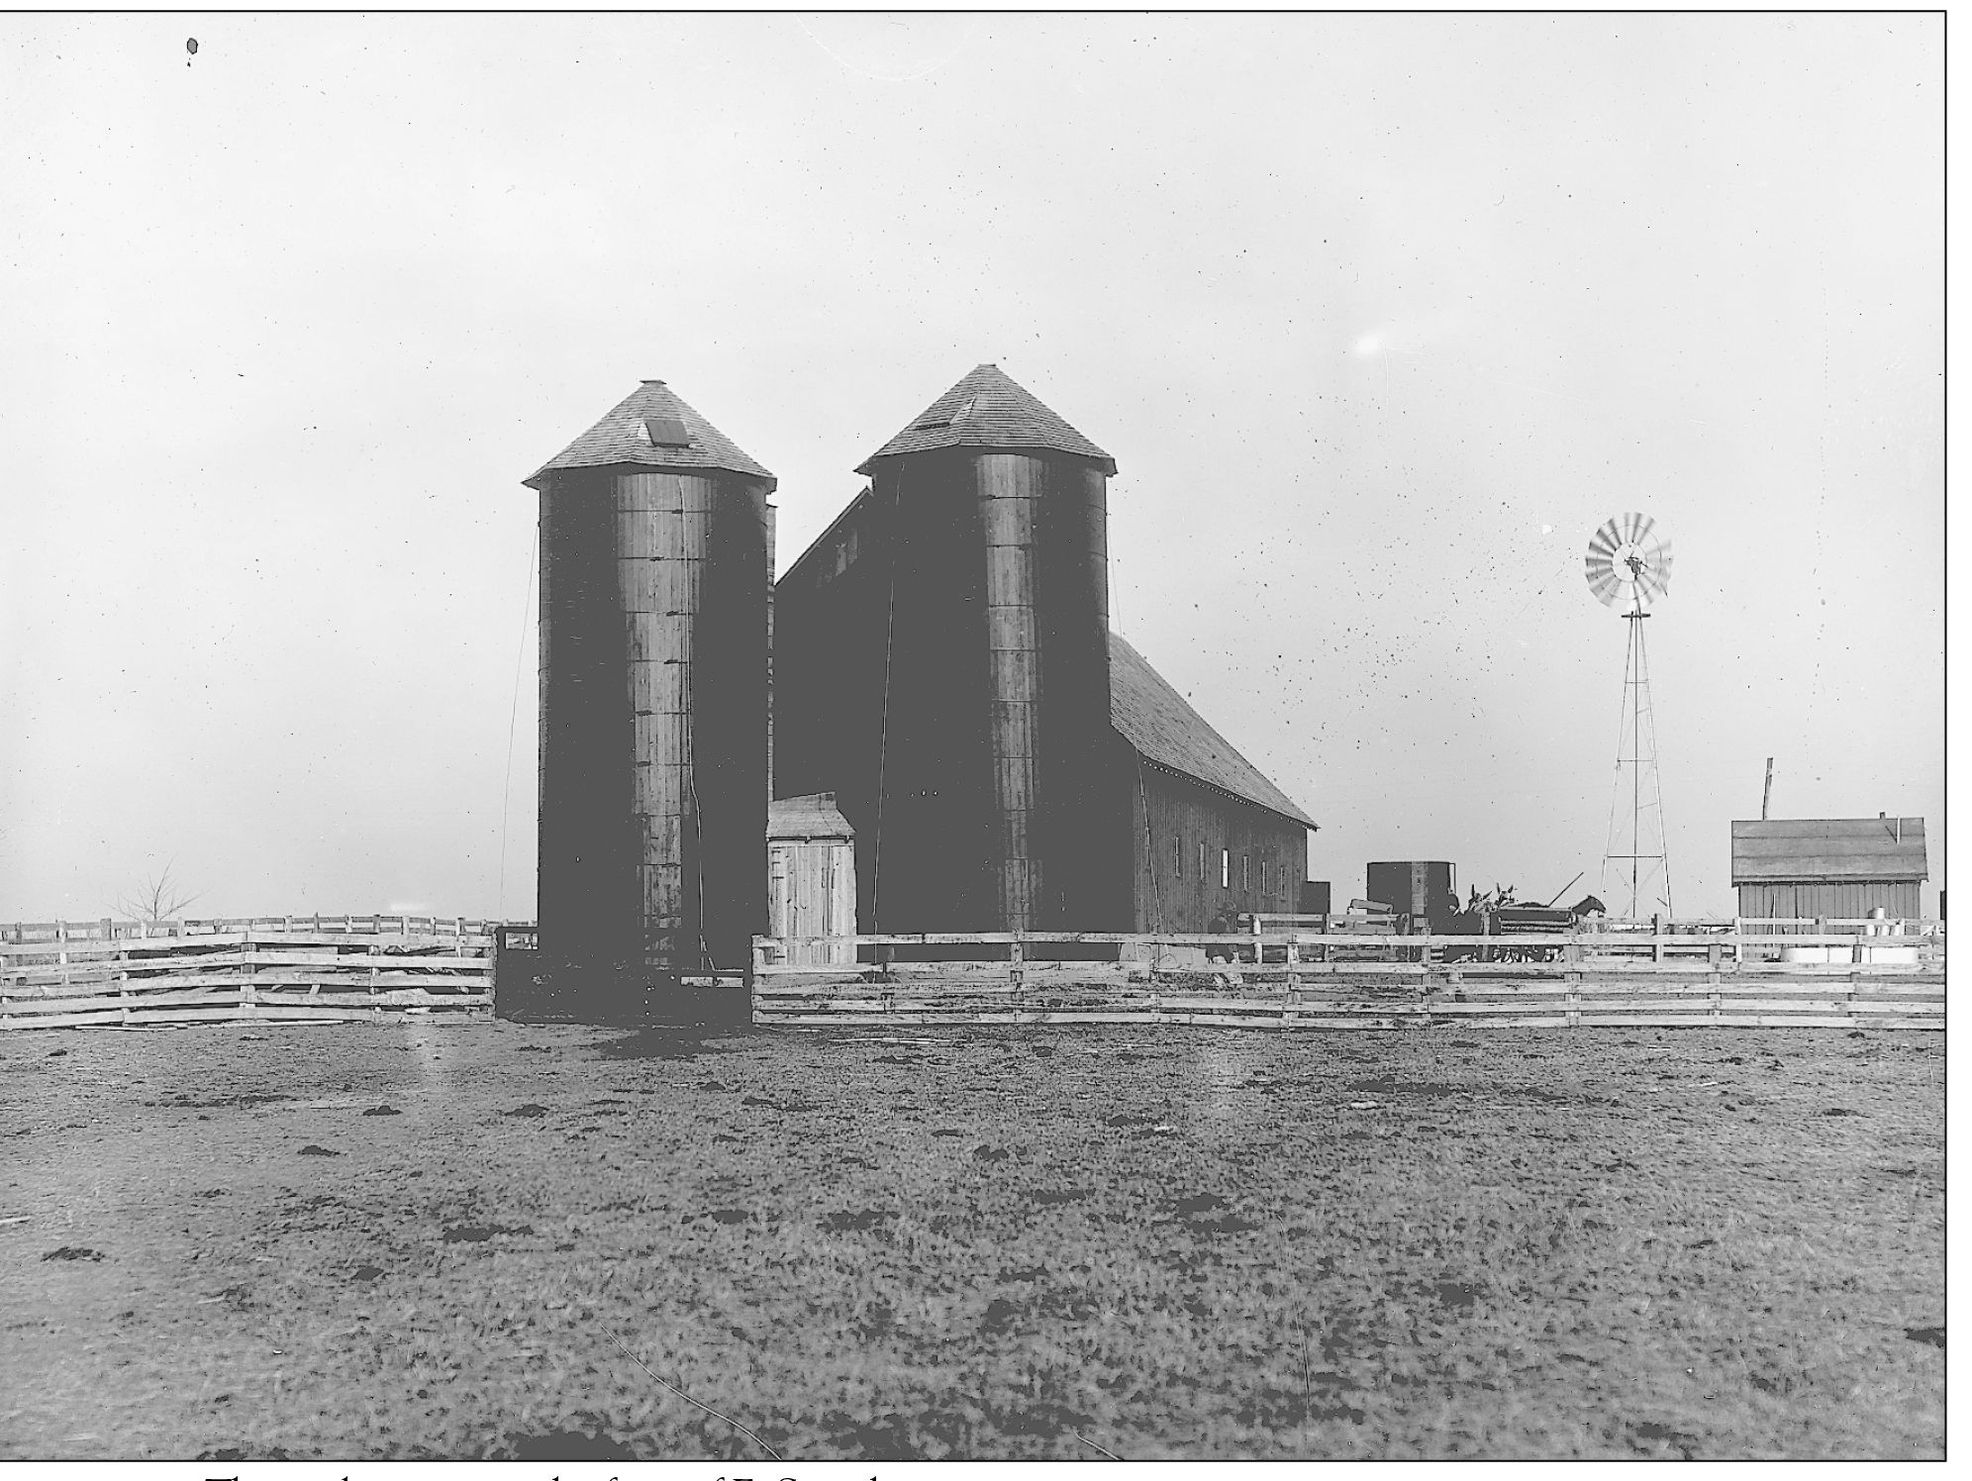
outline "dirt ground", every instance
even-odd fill
[[[1697,1030],[1344,1033],[1105,1029],[738,1031],[700,1036],[426,1020],[401,1024],[15,1032],[0,1038],[0,1323],[8,1356],[0,1396],[0,1456],[122,1459],[867,1457],[1939,1457],[1944,1453],[1943,1035]]]

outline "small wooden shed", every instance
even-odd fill
[[[777,937],[846,937],[856,933],[856,878],[853,828],[836,806],[835,794],[826,792],[771,801],[768,812],[768,893],[770,934]],[[790,964],[834,964],[855,962],[854,945],[818,944],[794,949]]]
[[[1881,907],[1891,919],[1921,917],[1921,888],[1928,872],[1923,818],[1879,816],[1875,819],[1734,820],[1731,824],[1731,871],[1741,917],[1794,919],[1861,918]]]

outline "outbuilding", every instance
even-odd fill
[[[768,809],[768,934],[781,940],[807,938],[810,943],[792,948],[788,964],[834,964],[855,961],[854,947],[834,941],[818,942],[813,938],[842,938],[856,933],[856,887],[853,828],[835,804],[834,794],[822,793],[774,800]]]
[[[1891,918],[1915,919],[1922,915],[1921,890],[1928,873],[1924,819],[1881,815],[1874,819],[1811,819],[1735,820],[1731,822],[1731,871],[1741,917],[1788,919],[1862,919],[1880,907]]]

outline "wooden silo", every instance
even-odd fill
[[[1127,794],[1104,759],[1110,738],[1107,639],[1106,479],[1115,469],[1110,457],[994,366],[981,365],[948,390],[860,468],[872,483],[777,589],[776,794],[831,790],[857,831],[859,913],[866,928],[890,930],[1121,929],[1128,916]]]
[[[681,980],[745,970],[752,934],[765,926],[769,602],[774,478],[660,381],[648,380],[526,482],[540,493],[540,783],[538,920],[543,961],[564,975],[563,1003],[579,1000],[576,1016],[628,1021],[689,1016],[698,997]]]

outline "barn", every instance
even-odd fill
[[[1732,820],[1731,825],[1731,875],[1741,917],[1793,919],[1861,919],[1880,907],[1891,918],[1920,918],[1922,886],[1928,875],[1924,819],[1880,815],[1874,819]]]
[[[774,587],[774,796],[830,795],[855,834],[857,924],[862,931],[1204,930],[1214,918],[1242,910],[1293,911],[1306,869],[1309,819],[1108,627],[1106,484],[1115,460],[995,366],[982,364],[951,387],[857,470],[871,480]]]

